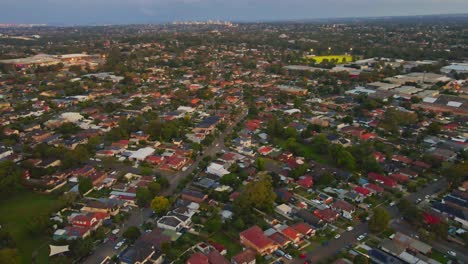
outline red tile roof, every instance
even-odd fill
[[[384,189],[382,187],[372,183],[367,183],[369,184],[365,184],[364,187],[368,189],[370,189],[374,191],[379,193],[384,191]]]
[[[292,226],[291,227],[298,231],[300,233],[304,235],[306,235],[312,232],[313,232],[314,229],[309,225],[306,223],[305,223],[301,222],[303,223],[298,223]]]
[[[283,230],[282,229],[282,233],[288,237],[293,240],[295,240],[299,238],[300,238],[300,233],[296,230],[290,227],[288,227]]]
[[[256,257],[256,252],[250,249],[247,249],[242,252],[236,255],[232,258],[237,264],[246,264],[252,262]]]
[[[192,254],[192,256],[188,259],[186,263],[189,264],[209,264],[209,262],[208,257],[203,254],[199,252]]]
[[[240,233],[240,236],[247,240],[258,248],[261,249],[265,248],[275,243],[272,240],[265,236],[261,228],[257,226],[254,226]]]
[[[305,188],[309,188],[313,186],[313,177],[311,176],[305,176],[301,178],[302,179],[297,180],[297,184]]]
[[[356,192],[365,196],[367,196],[372,192],[368,189],[363,187],[358,186],[353,189],[356,191]]]

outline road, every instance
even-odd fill
[[[367,223],[361,223],[354,227],[353,231],[347,231],[341,234],[341,237],[337,239],[331,239],[327,245],[322,245],[307,253],[306,254],[306,259],[312,261],[313,264],[321,260],[323,260],[334,255],[341,250],[346,247],[350,244],[354,244],[357,240],[356,239],[358,236],[369,232]],[[297,259],[292,263],[302,264],[305,260]]]
[[[208,156],[213,156],[226,148],[224,142],[226,135],[231,134],[235,126],[246,117],[248,111],[244,111],[214,140],[210,146],[206,147],[202,154],[198,156],[188,169],[184,171],[180,171],[176,173],[165,173],[163,176],[167,178],[171,186],[166,191],[161,194],[165,195],[172,195],[181,181],[195,170],[203,159]],[[94,250],[93,254],[88,257],[84,263],[85,264],[98,264],[108,256],[111,257],[119,253],[124,249],[115,250],[114,247],[121,239],[122,233],[128,226],[136,226],[140,227],[150,216],[152,213],[152,209],[148,208],[138,209],[140,208],[136,208],[130,212],[130,218],[125,224],[120,227],[120,231],[117,235],[118,238],[114,241],[108,241],[100,245]],[[117,163],[111,168],[115,170],[129,172],[139,174],[139,169],[121,163]]]
[[[455,243],[444,240],[430,241],[428,244],[441,253],[446,254],[449,250],[457,253],[457,259],[464,262],[464,263],[468,263],[468,255],[465,248]],[[444,178],[432,183],[416,192],[405,197],[409,200],[414,203],[419,199],[424,200],[426,195],[433,195],[438,193],[442,191],[448,187],[447,179]],[[392,216],[391,226],[394,230],[410,236],[416,236],[418,232],[409,224],[403,220],[401,220],[401,215],[397,207],[393,206],[394,207],[388,207],[387,209]]]
[[[329,241],[328,245],[319,247],[307,253],[306,254],[306,259],[310,260],[314,263],[332,256],[345,247],[350,244],[354,244],[357,240],[355,239],[362,234],[369,232],[367,224],[362,222],[356,226],[353,231],[342,233],[340,239],[333,239]],[[419,199],[424,199],[426,195],[432,195],[441,191],[447,187],[447,181],[443,178],[426,186],[415,193],[410,194],[404,197],[414,203]],[[456,252],[460,259],[467,263],[463,248],[458,248],[457,245],[444,241],[432,242],[431,245],[440,252],[445,253],[449,250],[453,250]],[[403,225],[392,220],[391,226],[396,230],[408,235],[417,233],[408,225]],[[393,219],[398,219],[402,217],[396,206],[387,206],[386,208],[390,213]],[[298,259],[293,262],[296,263],[302,263],[305,261]]]
[[[85,264],[98,264],[108,256],[112,257],[112,256],[116,255],[122,251],[122,248],[118,250],[114,249],[115,245],[122,239],[122,234],[124,230],[130,226],[135,226],[139,227],[149,218],[152,213],[152,209],[148,208],[138,209],[140,208],[134,208],[130,213],[129,219],[126,223],[119,226],[120,232],[115,236],[118,238],[113,241],[110,240],[105,243],[100,244],[94,251],[93,254],[88,257],[84,263]]]
[[[206,157],[208,156],[212,157],[223,150],[227,150],[226,149],[224,142],[226,135],[230,135],[236,125],[246,117],[248,113],[247,110],[243,110],[243,111],[231,124],[227,126],[225,130],[219,134],[217,138],[212,142],[210,146],[206,147],[201,154],[196,159],[186,171],[181,171],[174,173],[166,173],[162,175],[169,180],[170,186],[163,194],[166,195],[171,195],[175,190],[180,182],[186,177],[191,174],[194,170],[198,168],[199,163]]]

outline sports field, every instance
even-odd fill
[[[50,195],[40,194],[27,190],[23,190],[14,195],[14,196],[2,201],[0,205],[0,222],[3,228],[10,232],[17,245],[22,263],[31,263],[33,252],[37,251],[37,263],[48,263],[48,243],[52,238],[48,235],[32,235],[28,233],[27,225],[29,224],[30,219],[39,214],[49,215],[57,210],[61,207],[61,203],[57,198]]]
[[[307,56],[307,59],[312,60],[312,59],[315,60],[316,63],[320,63],[324,61],[325,60],[331,61],[333,60],[337,60],[339,64],[340,63],[352,62],[353,61],[353,57],[350,55],[331,55],[319,56],[315,56],[311,55],[313,56]]]

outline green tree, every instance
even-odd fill
[[[154,197],[149,189],[144,187],[138,187],[136,191],[136,201],[138,206],[143,207],[148,205],[151,201],[153,197]]]
[[[14,193],[20,187],[21,177],[23,174],[21,170],[14,162],[10,161],[2,161],[0,164],[0,197],[6,197]]]
[[[230,186],[231,187],[235,189],[241,184],[241,180],[239,178],[237,174],[231,173],[226,175],[225,175],[221,177],[220,182],[221,184]]]
[[[88,237],[84,239],[77,239],[72,241],[70,245],[70,252],[71,250],[73,256],[77,259],[81,258],[90,254],[93,249],[94,245],[92,237]]]
[[[256,161],[255,160],[255,165],[258,170],[263,171],[265,170],[265,159],[261,157],[258,157]]]
[[[155,196],[151,202],[151,207],[157,214],[161,214],[166,213],[170,206],[170,201],[165,197],[161,196]]]
[[[170,185],[169,180],[166,178],[162,177],[158,177],[158,179],[156,181],[160,184],[162,189],[165,189],[169,187]]]
[[[87,177],[80,176],[78,180],[78,189],[80,194],[82,195],[84,194],[93,188],[93,184],[91,178]]]
[[[373,209],[373,214],[370,219],[369,222],[369,227],[371,231],[376,232],[380,232],[386,230],[388,226],[388,224],[390,220],[390,215],[387,210],[381,207],[380,207]]]
[[[464,180],[468,178],[468,162],[463,162],[465,163],[461,163],[452,165],[446,169],[445,169],[443,174],[452,184],[456,185],[460,183]]]
[[[149,183],[147,187],[150,192],[151,192],[152,196],[153,197],[157,195],[161,190],[161,185],[156,181]]]
[[[141,233],[140,229],[138,227],[134,226],[131,226],[127,228],[122,235],[125,238],[131,242],[133,242],[140,237]]]
[[[245,221],[250,221],[247,219],[251,214],[253,209],[256,208],[263,211],[269,213],[273,211],[276,195],[274,191],[272,186],[271,177],[267,175],[261,175],[259,180],[247,184],[239,197],[235,200],[234,205],[234,209],[235,213]]]

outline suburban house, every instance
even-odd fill
[[[247,249],[232,257],[231,262],[234,264],[255,264],[256,262],[256,252],[250,249]]]
[[[184,189],[182,192],[181,198],[187,200],[197,203],[201,203],[205,201],[208,197],[207,195],[195,190]]]
[[[266,236],[263,232],[260,227],[254,226],[240,233],[240,243],[247,247],[254,249],[257,253],[261,255],[270,254],[276,250],[280,247],[272,240]]]
[[[351,204],[343,200],[336,200],[331,206],[332,209],[340,213],[344,218],[348,219],[352,219],[353,217],[353,213],[355,212],[356,208]]]

